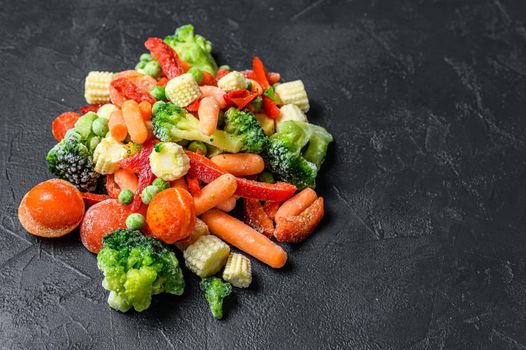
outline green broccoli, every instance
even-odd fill
[[[105,289],[109,290],[108,304],[113,308],[122,312],[126,312],[132,307],[139,312],[146,310],[151,304],[152,295],[166,293],[181,295],[184,291],[185,284],[182,272],[175,254],[159,241],[153,238],[145,236],[138,230],[128,229],[118,229],[103,238],[103,247],[98,254],[97,259],[99,269],[103,271],[105,277],[102,284]]]
[[[194,29],[192,25],[183,25],[177,29],[173,36],[168,36],[163,40],[170,46],[171,46],[184,61],[195,67],[208,72],[215,76],[218,68],[216,63],[211,54],[212,50],[212,45],[210,41],[206,40],[203,36],[194,34]]]
[[[227,282],[223,282],[221,278],[215,277],[209,277],[203,279],[200,283],[200,287],[202,291],[204,291],[205,296],[210,306],[213,316],[217,319],[221,319],[223,316],[223,311],[222,307],[224,298],[231,294],[232,288],[231,284]]]
[[[333,137],[322,127],[304,122],[298,121],[287,121],[281,124],[279,132],[271,136],[268,141],[264,156],[267,165],[270,171],[280,180],[289,182],[301,189],[308,187],[315,188],[315,180],[319,169],[324,160],[329,143],[333,141]]]
[[[217,130],[210,136],[206,135],[200,131],[199,121],[184,109],[177,106],[172,103],[163,103],[158,105],[153,118],[153,130],[156,137],[165,142],[178,142],[182,140],[199,141],[209,144],[218,148],[223,151],[234,153],[242,151],[257,153],[261,152],[266,141],[266,138],[260,125],[252,114],[232,108],[225,113],[225,125],[224,130]]]
[[[100,175],[95,170],[92,154],[89,148],[89,143],[90,139],[85,138],[77,130],[73,129],[66,134],[65,138],[53,147],[48,153],[46,158],[50,172],[62,179],[67,180],[78,188],[83,191],[94,191],[97,185],[97,181]]]

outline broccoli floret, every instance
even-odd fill
[[[225,114],[225,125],[224,130],[241,138],[243,145],[240,151],[251,153],[256,153],[258,154],[262,152],[267,140],[261,125],[252,113],[245,111],[241,111],[235,108],[230,108]]]
[[[88,147],[89,141],[82,136],[77,130],[72,129],[66,134],[65,138],[53,147],[48,153],[46,158],[50,172],[60,178],[68,181],[83,191],[94,191],[97,185],[97,181],[100,175],[95,171],[95,167],[91,153]]]
[[[212,45],[210,41],[206,40],[203,36],[194,34],[194,29],[192,25],[183,25],[177,29],[173,36],[167,36],[164,40],[168,45],[172,47],[183,60],[193,66],[215,75],[218,69],[215,61],[211,54],[212,50]]]
[[[333,141],[332,136],[322,127],[304,122],[298,121],[286,121],[280,127],[279,132],[271,136],[268,141],[264,156],[267,165],[270,171],[280,180],[292,183],[300,189],[307,187],[315,188],[315,180],[319,169],[324,160],[329,143]]]
[[[122,312],[128,311],[131,307],[140,312],[147,309],[151,303],[152,295],[166,293],[181,295],[184,291],[185,284],[182,272],[175,254],[159,241],[153,238],[145,236],[138,230],[126,229],[118,229],[103,238],[103,247],[97,256],[98,266],[103,272],[105,277],[102,284],[104,288],[110,291],[108,303],[112,308]]]
[[[242,151],[257,153],[261,152],[266,138],[259,124],[253,115],[233,109],[229,110],[225,119],[225,130],[216,130],[210,137],[200,131],[199,122],[196,118],[184,109],[172,103],[161,103],[158,107],[153,118],[153,127],[155,136],[165,142],[178,142],[182,140],[199,141],[212,145],[223,151],[234,153]]]
[[[200,284],[201,291],[203,291],[208,302],[213,315],[217,319],[221,319],[223,316],[223,299],[231,294],[232,288],[231,284],[227,282],[223,282],[221,278],[214,277],[203,278]]]

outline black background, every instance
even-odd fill
[[[0,251],[0,347],[11,348],[280,348],[401,348],[412,349],[473,348],[525,349],[526,341],[526,189],[525,185],[526,1],[487,0],[459,1],[259,1],[255,2],[181,1],[0,1],[1,220]],[[134,66],[148,36],[165,36],[184,23],[193,23],[197,31],[213,42],[217,62],[241,69],[248,67],[254,54],[261,56],[269,69],[280,72],[285,80],[303,79],[312,101],[311,121],[325,126],[336,139],[319,180],[318,192],[326,198],[327,217],[317,232],[304,244],[286,247],[290,260],[283,270],[274,270],[254,261],[255,282],[250,289],[236,292],[226,305],[226,319],[214,321],[197,287],[197,279],[185,271],[188,288],[183,297],[157,296],[148,312],[122,314],[109,310],[94,256],[83,248],[76,232],[62,239],[48,240],[32,237],[20,227],[16,214],[20,199],[32,186],[50,177],[43,158],[53,143],[49,125],[55,116],[83,105],[83,79],[90,70],[123,70]]]

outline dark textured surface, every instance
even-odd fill
[[[415,349],[470,348],[526,349],[526,188],[525,184],[526,112],[526,1],[485,0],[459,1],[384,1],[248,2],[221,4],[216,1],[83,1],[0,1],[1,208],[0,213],[0,347],[11,348],[271,348],[398,348]],[[213,321],[194,277],[187,277],[188,287],[184,297],[156,296],[150,310],[141,314],[112,312],[107,306],[95,257],[83,248],[76,233],[59,240],[36,239],[22,230],[16,217],[17,205],[27,189],[49,177],[43,157],[54,142],[49,131],[54,115],[83,105],[83,78],[89,70],[121,70],[134,65],[147,35],[164,36],[183,23],[193,23],[198,31],[214,42],[217,60],[237,68],[246,67],[255,53],[273,70],[281,72],[285,80],[303,79],[312,100],[311,120],[327,127],[337,139],[321,176],[319,190],[327,199],[327,218],[313,237],[301,245],[286,248],[291,261],[279,272],[255,262],[255,285],[247,291],[236,290],[236,296],[227,302],[225,321]]]

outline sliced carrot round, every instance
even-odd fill
[[[52,124],[52,134],[56,140],[60,142],[65,136],[68,130],[74,127],[75,124],[80,117],[79,113],[71,112],[65,112],[56,117]]]

